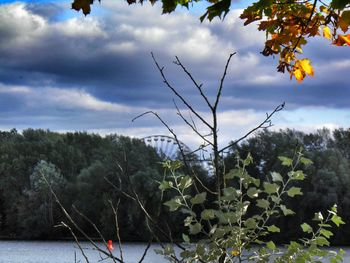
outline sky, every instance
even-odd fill
[[[128,6],[125,1],[107,0],[94,4],[91,15],[87,16],[70,9],[71,1],[7,1],[0,1],[0,130],[39,128],[60,132],[73,131],[84,131],[98,133],[102,135],[113,133],[141,138],[146,136],[158,134],[170,135],[168,131],[155,117],[148,115],[131,122],[134,117],[151,110],[157,112],[178,135],[181,141],[193,148],[202,143],[176,114],[173,101],[175,96],[164,84],[150,54],[152,51],[162,67],[169,81],[207,120],[211,117],[205,103],[182,70],[173,62],[176,55],[203,87],[210,100],[214,99],[225,64],[230,53],[237,52],[229,68],[219,107],[219,126],[220,144],[223,146],[256,126],[280,103],[285,102],[286,108],[273,117],[274,130],[289,128],[311,132],[324,127],[333,129],[339,127],[349,128],[350,122],[350,87],[349,83],[350,47],[334,47],[325,39],[312,39],[303,54],[312,60],[316,76],[304,80],[302,85],[290,80],[288,74],[278,73],[276,69],[278,58],[265,57],[261,55],[265,38],[264,33],[258,31],[256,25],[244,26],[239,16],[247,2],[239,1],[223,21],[216,19],[211,22],[200,23],[199,18],[204,9],[203,5],[195,6],[191,11],[181,8],[169,15],[161,15],[161,6],[146,4]],[[175,101],[185,116],[189,116],[183,103]]]

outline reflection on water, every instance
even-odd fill
[[[84,258],[74,242],[65,242],[56,241],[52,242],[44,241],[0,241],[0,263],[63,263],[86,262]],[[131,244],[129,243],[123,246],[123,254],[126,263],[138,263],[145,249],[145,244]],[[91,245],[86,242],[81,242],[82,247],[86,248],[85,253],[88,257],[90,262],[97,262],[101,260],[101,256],[93,250]],[[152,248],[150,248],[145,258],[144,263],[149,263],[166,262],[160,255],[156,255],[153,249],[157,247],[155,244]],[[115,243],[114,245],[114,252],[116,256],[119,256],[118,249]],[[101,262],[105,262],[109,263],[114,261],[111,260],[104,260]]]

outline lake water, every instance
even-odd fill
[[[83,263],[86,262],[80,251],[74,242],[67,241],[0,241],[0,263],[70,263],[79,262]],[[145,244],[131,244],[129,243],[123,246],[123,255],[126,263],[135,263],[139,262],[145,248]],[[81,244],[82,248],[86,248],[85,253],[88,257],[90,263],[97,262],[102,259],[99,255],[92,247],[89,243],[83,242]],[[155,254],[154,249],[158,246],[154,245],[149,249],[144,261],[144,263],[148,263],[167,262],[159,255]],[[114,251],[116,256],[119,255],[117,246],[114,243]],[[111,259],[102,261],[108,263],[113,262]]]
[[[66,241],[55,241],[51,242],[45,241],[0,241],[0,263],[73,263],[77,262],[84,263],[85,261],[79,250],[74,242]],[[125,262],[130,263],[138,263],[144,251],[145,245],[143,244],[127,243],[123,247],[123,251]],[[101,257],[92,248],[88,243],[82,241],[81,246],[88,249],[85,251],[90,263],[101,262],[105,262],[109,263],[114,261],[108,260],[101,261]],[[163,263],[167,262],[162,256],[155,254],[154,249],[158,247],[157,245],[153,245],[149,250],[145,258],[144,263]],[[347,251],[347,252],[344,258],[345,263],[350,262],[350,248],[342,248]],[[115,243],[113,252],[118,255],[117,251],[118,249]],[[339,250],[337,248],[333,250]]]

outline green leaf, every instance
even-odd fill
[[[273,233],[278,232],[280,232],[280,228],[276,227],[278,226],[272,225],[267,228],[268,231]]]
[[[271,173],[272,181],[275,182],[283,182],[283,178],[280,173],[274,172]]]
[[[221,0],[212,5],[208,7],[206,13],[201,16],[200,19],[201,23],[207,17],[209,20],[210,22],[213,18],[217,17],[221,18],[222,14],[224,13],[223,17],[225,17],[229,11],[230,10],[231,0]]]
[[[286,167],[292,166],[293,162],[293,160],[287,157],[281,156],[278,157],[280,161],[281,161],[283,166],[288,166]]]
[[[223,189],[223,195],[225,195],[221,198],[224,200],[229,201],[235,200],[238,195],[238,193],[236,189],[232,187],[228,187]]]
[[[173,12],[176,8],[178,4],[178,1],[174,0],[162,0],[163,6],[162,4],[163,14],[165,13],[169,13]]]
[[[202,211],[201,214],[201,218],[205,220],[209,220],[215,218],[215,210],[211,209],[206,209]]]
[[[260,185],[260,179],[258,179],[252,178],[252,183],[257,187],[261,186]]]
[[[309,224],[305,223],[304,223],[300,225],[303,231],[303,232],[308,233],[312,233],[313,229],[312,228]]]
[[[248,229],[253,229],[257,226],[256,221],[252,218],[248,218],[244,223],[245,227]]]
[[[313,161],[307,158],[303,157],[301,157],[300,160],[301,163],[307,166],[308,165],[313,164]]]
[[[154,249],[154,252],[159,255],[164,255],[164,253],[162,249]]]
[[[165,255],[169,255],[174,254],[174,250],[172,246],[168,244],[167,244],[164,249],[164,253]]]
[[[281,198],[276,195],[271,195],[271,199],[273,203],[278,204],[280,204],[281,200]]]
[[[317,225],[320,227],[325,228],[332,228],[332,225],[328,224],[321,223]]]
[[[272,241],[270,241],[266,243],[267,248],[271,250],[275,250],[276,248],[276,246],[274,242]]]
[[[320,236],[319,236],[317,237],[316,238],[316,244],[320,246],[329,246],[330,244],[328,240],[324,237]]]
[[[322,221],[324,218],[321,212],[317,212],[319,213],[315,213],[313,220],[318,221]]]
[[[187,237],[187,235],[183,233],[182,236],[182,237],[184,241],[184,242],[189,243],[190,243],[190,239],[188,235]]]
[[[285,216],[291,215],[296,213],[290,209],[288,209],[285,205],[281,205],[280,207],[284,215]]]
[[[293,197],[296,195],[302,195],[301,188],[297,187],[291,187],[287,192],[288,196]]]
[[[193,205],[198,204],[202,204],[206,199],[206,197],[207,193],[205,192],[201,192],[203,193],[196,194],[195,197],[191,198],[190,201]]]
[[[247,194],[250,198],[254,198],[258,197],[259,191],[257,188],[253,187],[252,187],[247,190]]]
[[[263,185],[264,187],[264,191],[268,194],[273,194],[278,192],[279,186],[277,184],[273,183],[272,184],[270,183],[264,182]]]
[[[325,229],[321,229],[320,231],[320,235],[321,234],[328,239],[332,236],[333,236],[333,233],[330,231]]]
[[[189,216],[184,219],[184,224],[185,226],[189,226],[192,222],[194,217],[193,216]]]
[[[293,180],[303,180],[305,179],[305,175],[304,175],[303,171],[299,170],[295,171],[292,171],[288,173],[288,176]]]
[[[164,203],[164,205],[168,206],[170,210],[171,211],[175,211],[182,205],[181,200],[179,197],[176,197]]]
[[[185,177],[182,177],[180,181],[179,188],[181,190],[183,190],[191,186],[193,182],[192,178],[188,176],[183,176]]]
[[[243,162],[245,166],[247,166],[252,163],[253,163],[253,159],[250,153],[249,152],[246,158]]]
[[[332,214],[337,213],[337,204],[334,204],[331,209],[331,211],[334,213]]]
[[[201,232],[202,226],[201,224],[197,222],[198,223],[192,224],[194,225],[189,225],[189,230],[190,234],[195,235]]]
[[[344,9],[349,3],[350,5],[350,0],[333,0],[330,4],[330,6],[336,9]]]
[[[269,201],[268,201],[265,199],[259,199],[255,202],[257,202],[257,206],[261,208],[265,208],[264,209],[268,208],[270,204]]]
[[[174,184],[170,181],[164,181],[160,183],[159,188],[162,192],[163,191],[172,187],[173,185]]]
[[[345,223],[340,216],[336,215],[333,215],[331,219],[331,220],[338,228],[341,224],[345,224]]]

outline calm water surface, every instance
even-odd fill
[[[83,263],[85,261],[79,250],[74,242],[67,241],[67,242],[56,241],[52,242],[44,241],[0,241],[0,263],[73,263],[78,262]],[[144,251],[145,245],[143,244],[126,243],[123,247],[123,251],[125,262],[130,263],[138,263]],[[109,263],[113,260],[105,260],[101,261],[101,257],[92,248],[90,244],[82,242],[82,247],[87,248],[85,251],[91,263],[100,262],[105,262]],[[144,263],[162,263],[167,262],[159,255],[155,254],[154,249],[158,247],[157,245],[153,245],[149,250],[145,258]],[[344,263],[350,263],[350,248],[343,248],[346,252],[344,259]],[[115,255],[119,256],[118,249],[115,243],[114,250]],[[334,248],[334,250],[339,250],[338,248]]]
[[[67,241],[55,241],[51,242],[45,241],[0,241],[0,263],[70,263],[79,262],[81,263],[86,262],[81,254],[81,253],[74,242]],[[145,248],[145,244],[132,244],[128,243],[123,246],[123,255],[126,263],[135,263],[139,262]],[[167,262],[159,255],[155,254],[154,249],[158,247],[154,244],[149,250],[145,258],[144,263],[160,263]],[[100,261],[101,257],[93,250],[91,245],[85,242],[81,242],[81,247],[86,248],[85,253],[88,257],[91,263]],[[118,249],[114,243],[114,251],[116,256],[119,256]],[[105,262],[109,263],[114,261],[111,260],[105,260],[101,262]]]

